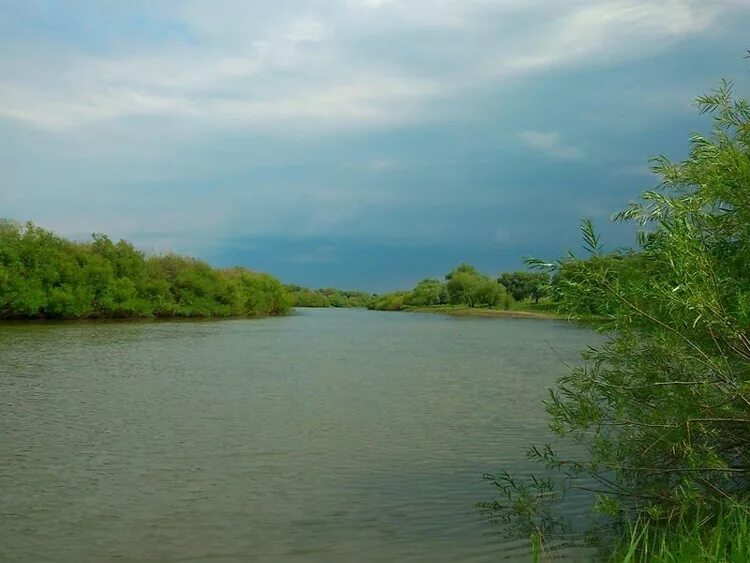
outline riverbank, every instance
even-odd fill
[[[530,308],[521,308],[508,310],[470,307],[459,305],[436,305],[438,306],[420,307],[403,307],[402,312],[434,313],[454,316],[471,317],[519,318],[569,320],[567,316],[559,314],[553,310],[541,308],[536,309]]]
[[[283,313],[251,315],[217,316],[181,316],[177,315],[173,316],[140,316],[118,317],[113,316],[56,318],[52,317],[36,317],[0,318],[0,327],[11,326],[38,325],[86,325],[127,324],[176,323],[192,323],[222,321],[278,319],[289,317],[295,314],[295,310],[291,309]]]

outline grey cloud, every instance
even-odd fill
[[[555,159],[568,160],[573,160],[582,158],[584,153],[580,148],[564,142],[558,132],[542,132],[531,130],[527,130],[519,133],[519,138],[525,145],[541,152]]]
[[[95,230],[130,239],[153,252],[172,249],[216,260],[267,268],[294,281],[314,280],[323,271],[353,280],[359,275],[408,276],[442,272],[461,259],[510,264],[531,253],[551,256],[575,241],[577,219],[588,211],[603,219],[651,183],[636,167],[657,150],[680,157],[686,135],[702,125],[688,116],[687,92],[695,96],[726,72],[730,77],[745,70],[735,44],[750,24],[740,1],[572,0],[426,0],[188,1],[175,3],[134,0],[130,2],[87,2],[35,3],[28,10],[13,2],[0,23],[0,215],[31,220],[77,238]],[[679,67],[687,56],[694,66],[680,74],[666,72]],[[736,66],[716,64],[736,55]]]

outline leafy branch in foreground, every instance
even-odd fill
[[[584,353],[583,364],[558,381],[546,404],[553,430],[585,446],[589,455],[584,460],[560,460],[549,453],[537,456],[551,468],[561,470],[570,481],[583,477],[596,484],[600,507],[612,513],[631,512],[653,519],[673,520],[689,512],[717,513],[720,505],[747,503],[750,486],[750,103],[734,96],[731,82],[723,81],[717,90],[696,100],[700,112],[713,115],[714,127],[710,136],[693,135],[689,157],[683,162],[672,162],[663,156],[653,160],[653,170],[661,179],[661,185],[617,215],[615,220],[636,222],[647,228],[638,236],[638,249],[606,254],[590,221],[582,222],[585,260],[571,254],[553,263],[530,261],[532,265],[553,273],[555,293],[561,312],[578,319],[598,315],[597,327],[606,337],[605,343]],[[520,489],[520,498],[529,498],[528,492]]]
[[[554,502],[560,499],[551,479],[531,476],[525,481],[519,480],[506,471],[496,475],[484,474],[484,479],[490,481],[499,493],[501,498],[479,504],[479,508],[487,517],[492,524],[500,522],[513,525],[514,529],[524,535],[535,534],[561,533],[567,530],[566,523],[563,519],[556,515],[553,509]]]

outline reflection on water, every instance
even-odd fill
[[[0,325],[0,559],[27,561],[57,560],[220,561],[461,561],[528,560],[528,541],[509,541],[484,522],[474,504],[494,494],[481,474],[504,468],[525,472],[535,469],[523,456],[526,445],[549,439],[542,404],[548,386],[592,339],[590,332],[565,323],[537,320],[452,318],[433,315],[330,310],[304,310],[290,318],[243,321]],[[583,501],[572,510],[588,511]]]

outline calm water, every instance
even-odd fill
[[[509,541],[483,520],[474,504],[494,496],[481,474],[506,469],[539,469],[523,459],[526,445],[549,439],[541,401],[552,382],[593,338],[589,332],[563,322],[533,320],[449,318],[444,316],[345,310],[304,310],[289,318],[246,321],[0,325],[0,559],[18,561],[436,561],[529,561],[525,541]]]

